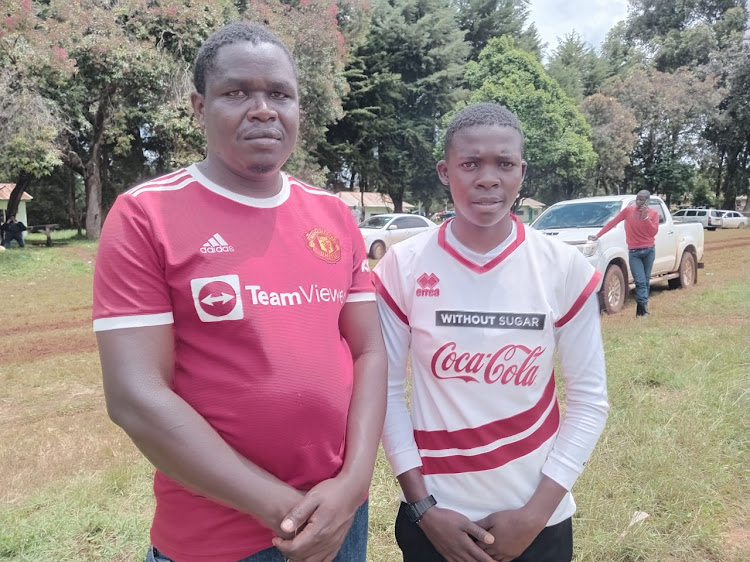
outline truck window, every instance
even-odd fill
[[[549,207],[533,224],[533,228],[541,230],[550,229],[581,228],[588,228],[601,227],[618,213],[622,204],[618,201],[591,201],[593,202],[575,203]]]

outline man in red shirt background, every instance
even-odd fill
[[[649,283],[652,268],[655,257],[655,237],[658,231],[659,221],[657,212],[649,208],[650,191],[642,190],[637,193],[635,205],[629,205],[611,220],[594,236],[589,239],[596,240],[622,221],[625,221],[626,240],[629,252],[629,264],[636,287],[636,299],[637,303],[636,316],[649,316],[648,304],[649,290]]]

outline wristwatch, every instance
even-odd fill
[[[418,523],[421,519],[426,511],[437,503],[435,499],[431,494],[425,498],[415,503],[406,503],[406,514],[408,519],[413,523]]]

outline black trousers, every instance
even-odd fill
[[[573,553],[572,526],[572,518],[568,518],[558,524],[545,528],[522,554],[514,560],[518,562],[571,562]],[[445,558],[438,552],[418,525],[409,521],[405,512],[406,504],[402,503],[397,516],[395,527],[396,540],[403,554],[403,562],[445,562]]]

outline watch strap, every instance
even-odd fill
[[[406,512],[408,519],[413,523],[418,523],[419,521],[427,510],[437,504],[435,498],[431,495],[430,495],[417,502],[411,503],[407,503]]]

